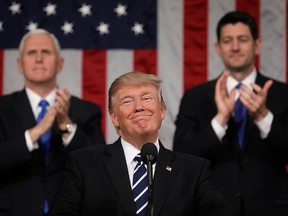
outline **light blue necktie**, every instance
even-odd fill
[[[44,160],[45,165],[47,165],[49,156],[50,145],[51,131],[52,130],[48,130],[44,135],[42,135],[40,139],[43,150]],[[42,120],[47,112],[47,106],[50,104],[45,100],[41,100],[39,104],[39,105],[41,108],[41,110],[36,120],[37,124]],[[46,198],[44,201],[43,211],[46,215],[48,213],[49,207],[48,201]]]
[[[133,184],[132,189],[134,197],[134,201],[136,206],[136,214],[139,216],[145,216],[148,203],[149,192],[148,191],[148,178],[145,165],[141,159],[141,156],[138,154],[139,155],[135,156],[134,161],[137,162],[136,166],[134,170],[133,179]]]
[[[240,100],[240,98],[238,98],[235,103],[234,117],[233,117],[236,124],[237,132],[237,139],[239,147],[242,151],[243,148],[245,131],[245,127],[247,118],[247,113],[248,113],[247,109]],[[240,83],[234,88],[239,89],[241,89],[240,88],[242,84]]]

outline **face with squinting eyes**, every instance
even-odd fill
[[[113,108],[110,114],[111,119],[115,127],[118,128],[119,133],[123,138],[146,134],[158,136],[158,131],[165,116],[166,112],[162,105],[159,91],[151,84],[142,84],[138,85],[124,86],[118,90],[113,99]]]

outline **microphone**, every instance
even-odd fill
[[[153,216],[153,210],[154,212],[153,205],[153,198],[152,194],[153,188],[153,178],[152,165],[156,162],[158,154],[157,149],[154,143],[147,143],[142,146],[142,147],[140,155],[141,155],[142,161],[146,164],[147,164],[148,185],[149,192],[148,207],[148,216]]]
[[[142,161],[146,164],[147,164],[149,160],[153,165],[156,162],[158,153],[157,150],[157,149],[154,143],[147,143],[143,145],[141,151],[140,156],[141,154]]]

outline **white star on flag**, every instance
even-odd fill
[[[73,33],[73,23],[68,23],[70,22],[65,21],[63,26],[61,28],[64,32],[65,36],[66,35],[70,33]]]
[[[127,6],[120,4],[118,4],[116,8],[115,7],[114,11],[117,15],[117,16],[121,17],[122,16],[127,15],[126,8],[127,10]]]
[[[98,32],[99,30],[100,35],[108,34],[109,32],[109,24],[105,24],[104,22],[101,22],[97,28]]]
[[[90,5],[82,4],[82,5],[81,9],[80,7],[78,11],[82,14],[82,17],[84,17],[88,15],[91,15],[91,6]]]
[[[46,7],[44,8],[44,12],[45,11],[47,16],[54,15],[56,15],[56,5],[54,4],[48,3]]]
[[[33,31],[37,29],[38,28],[38,24],[32,21],[30,21],[28,26],[25,28],[29,31]]]
[[[136,22],[132,28],[132,32],[133,31],[135,35],[144,34],[143,26],[144,25]]]
[[[18,13],[19,15],[21,13],[21,9],[19,8],[21,8],[21,4],[14,2],[11,3],[13,4],[9,7],[9,11],[10,9],[13,15],[14,15]]]

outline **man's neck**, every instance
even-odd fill
[[[243,71],[239,72],[241,71],[231,71],[231,76],[238,81],[241,82],[250,75],[253,71],[254,67],[250,68],[248,69],[250,70]]]
[[[44,98],[56,88],[56,85],[55,84],[51,85],[35,84],[37,85],[33,84],[33,85],[25,83],[25,87],[29,88],[31,90],[37,94],[42,98]]]
[[[141,150],[143,145],[147,143],[155,143],[157,141],[158,137],[159,136],[154,136],[148,137],[147,135],[143,136],[139,136],[131,137],[121,136],[121,134],[119,135],[126,141],[132,145],[136,148],[140,150]]]

